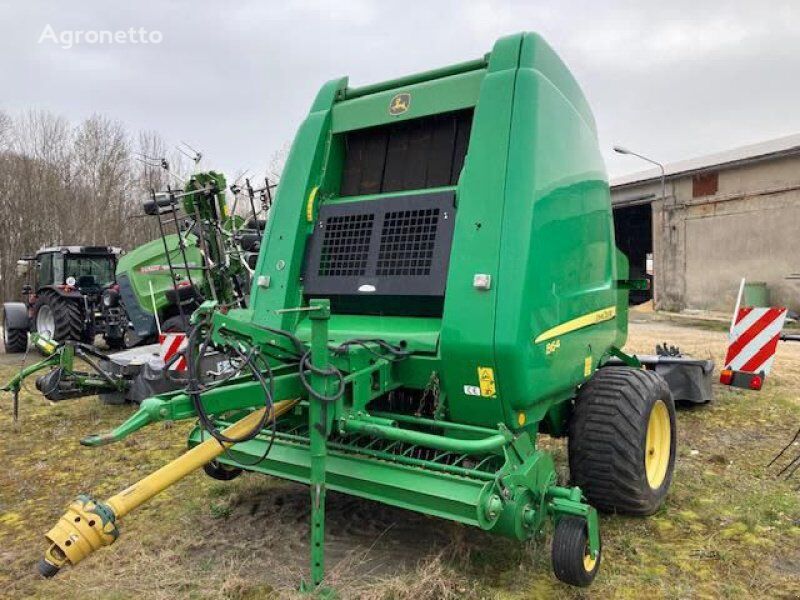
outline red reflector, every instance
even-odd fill
[[[755,390],[761,390],[763,383],[762,377],[758,375],[754,375],[750,380],[749,385],[750,389]]]
[[[733,370],[721,370],[720,377],[720,383],[726,385],[730,385],[733,379]]]

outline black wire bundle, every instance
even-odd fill
[[[304,342],[288,331],[257,325],[256,327],[285,338],[291,342],[292,349],[276,346],[275,350],[281,354],[260,351],[257,346],[251,346],[245,354],[239,347],[243,342],[226,336],[228,332],[224,327],[217,330],[227,341],[223,349],[232,362],[237,361],[239,366],[222,379],[216,380],[209,385],[205,384],[201,372],[201,361],[210,345],[213,331],[210,315],[202,325],[195,326],[189,334],[186,348],[172,357],[165,366],[168,372],[170,365],[182,357],[187,359],[187,384],[184,391],[191,398],[200,426],[222,445],[246,442],[257,437],[270,420],[271,439],[263,455],[254,463],[242,463],[238,460],[232,461],[245,466],[252,466],[264,460],[272,448],[276,434],[277,424],[274,408],[274,382],[272,369],[267,357],[286,364],[297,364],[300,382],[308,394],[324,402],[334,402],[343,396],[346,386],[343,373],[337,368],[330,364],[323,368],[317,367],[311,362],[311,350]],[[227,436],[217,429],[213,416],[208,414],[202,402],[203,393],[239,375],[246,366],[264,389],[265,413],[251,430],[237,438]],[[345,353],[348,347],[355,345],[361,346],[379,358],[401,359],[407,357],[410,353],[383,340],[370,338],[349,340],[331,349],[337,354]],[[334,377],[338,380],[336,392],[331,395],[322,394],[314,389],[307,376],[307,372],[324,377]],[[201,333],[205,328],[206,332],[203,341],[199,341]],[[371,344],[377,346],[383,353],[371,348]]]
[[[798,454],[791,459],[777,474],[778,477],[785,474],[785,479],[788,480],[800,469],[800,451]],[[800,429],[798,429],[792,438],[770,462],[766,467],[769,467],[776,463],[800,438]]]
[[[273,411],[273,404],[274,386],[271,369],[266,361],[261,360],[269,376],[265,377],[254,357],[255,349],[251,348],[246,355],[233,344],[225,348],[232,350],[241,361],[242,366],[247,365],[255,378],[259,381],[264,391],[265,411],[257,423],[251,430],[239,437],[233,437],[227,436],[218,429],[213,420],[206,411],[201,396],[209,388],[203,384],[200,363],[210,343],[212,330],[208,327],[208,332],[201,344],[197,344],[202,328],[198,325],[190,332],[185,352],[188,379],[185,392],[191,399],[200,423],[204,429],[222,444],[234,444],[252,440],[258,435],[268,422]],[[275,420],[273,413],[272,417],[273,425]]]

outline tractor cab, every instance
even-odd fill
[[[99,295],[103,289],[115,284],[115,270],[119,248],[104,247],[68,247],[44,248],[29,260],[35,265],[37,289],[54,286],[64,289],[71,287],[83,293]]]

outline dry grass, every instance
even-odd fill
[[[557,582],[550,572],[548,539],[519,544],[469,528],[337,494],[329,495],[328,532],[328,581],[346,598],[391,599],[648,597],[667,598],[800,597],[800,501],[796,490],[800,477],[787,484],[764,466],[800,423],[800,345],[782,345],[775,372],[760,394],[717,388],[715,405],[679,413],[679,455],[674,485],[665,507],[651,519],[603,517],[604,564],[591,592],[571,589]],[[51,406],[36,395],[24,395],[22,432],[12,433],[6,398],[0,421],[0,596],[44,598],[292,598],[307,565],[308,495],[304,487],[250,474],[225,485],[196,473],[124,520],[120,541],[51,581],[40,580],[33,571],[44,545],[42,534],[55,523],[71,497],[82,491],[107,496],[181,453],[189,424],[154,427],[119,445],[93,450],[80,447],[77,440],[85,434],[109,428],[132,412],[131,407],[105,407],[92,397]],[[720,362],[725,343],[724,333],[664,324],[641,324],[632,326],[631,348],[649,352],[657,341],[668,340],[699,356],[709,356]],[[563,443],[550,441],[562,469],[564,461]],[[9,377],[14,368],[2,366],[0,377]]]

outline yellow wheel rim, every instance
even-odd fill
[[[669,464],[671,445],[671,427],[668,408],[662,400],[658,400],[652,408],[649,419],[646,438],[645,468],[649,486],[653,489],[658,489],[664,482]]]
[[[584,568],[587,572],[591,572],[594,568],[598,559],[592,557],[589,550],[587,546],[583,559]]]

